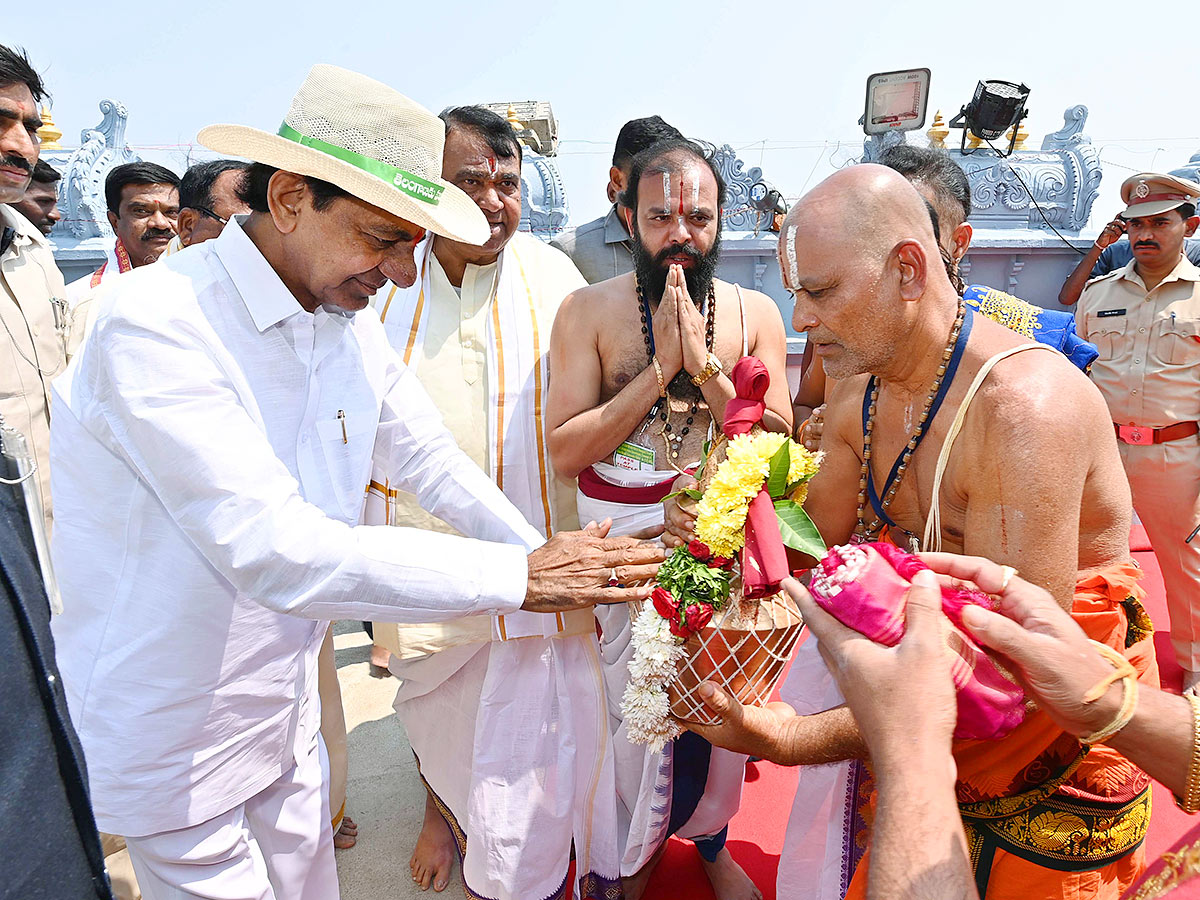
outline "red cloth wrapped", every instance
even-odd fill
[[[745,545],[741,555],[743,590],[746,598],[761,598],[778,592],[781,581],[790,574],[787,563],[786,550],[781,539],[773,501],[765,487],[749,503],[745,534]],[[766,409],[764,399],[771,379],[766,367],[756,356],[745,356],[736,363],[730,376],[737,396],[727,403],[723,431],[727,438],[749,433],[754,425],[759,424]]]
[[[810,590],[815,601],[844,625],[885,646],[894,646],[903,638],[905,598],[915,572],[929,568],[916,557],[886,543],[869,543],[831,548],[814,571]],[[958,710],[955,738],[990,740],[1001,738],[1021,724],[1025,717],[1023,689],[1004,676],[988,656],[962,628],[962,610],[972,604],[995,609],[994,599],[980,591],[942,586],[943,611],[952,625],[947,640],[954,657],[951,672],[957,692]]]

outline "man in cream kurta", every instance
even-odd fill
[[[392,652],[391,669],[403,681],[395,701],[429,792],[426,822],[411,863],[415,882],[444,888],[455,849],[463,858],[463,878],[472,896],[525,898],[551,896],[563,887],[574,843],[581,894],[587,898],[615,885],[618,875],[612,757],[603,717],[604,701],[594,617],[588,609],[548,619],[541,633],[514,634],[504,618],[422,625],[375,625],[375,640]],[[442,177],[465,188],[493,224],[493,239],[481,249],[434,238],[418,255],[421,277],[409,290],[386,288],[374,300],[391,343],[425,387],[460,448],[493,478],[538,531],[546,535],[577,526],[573,490],[553,476],[546,445],[544,413],[549,333],[561,298],[586,283],[566,255],[515,229],[520,217],[519,146],[506,121],[481,109],[468,108],[442,114],[449,122]],[[376,468],[368,496],[368,521],[445,531],[448,527],[421,509],[413,496],[392,490],[385,473]]]

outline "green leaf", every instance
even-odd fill
[[[699,501],[703,496],[703,492],[696,489],[683,489],[671,493],[665,496],[662,502],[678,497],[681,495],[685,495],[694,500]]]
[[[701,461],[694,476],[698,482],[702,480],[704,475],[712,445],[711,440],[706,439],[703,444]]]
[[[789,442],[785,440],[771,459],[768,477],[766,483],[766,487],[771,498],[778,498],[783,496],[790,467],[790,449]]]
[[[790,500],[777,500],[774,504],[779,524],[781,537],[785,545],[818,560],[823,557],[827,549],[826,544],[812,520],[800,505]]]

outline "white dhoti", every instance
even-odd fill
[[[628,666],[633,654],[629,605],[598,606],[595,614],[601,626],[600,652],[603,659],[609,722],[616,765],[617,812],[620,830],[622,875],[630,876],[643,867],[671,834],[695,841],[703,855],[710,860],[723,847],[726,827],[740,805],[747,756],[713,747],[689,732],[657,752],[628,740],[620,708],[629,675]],[[598,462],[591,469],[612,490],[587,489],[594,497],[579,491],[576,498],[580,521],[613,519],[611,535],[618,536],[663,523],[662,502],[623,503],[618,499],[624,492],[670,481],[679,473],[672,471],[633,471]]]
[[[577,886],[584,897],[605,897],[618,883],[614,770],[605,714],[603,682],[595,632],[546,639],[534,637],[451,648],[418,660],[393,660],[393,670],[404,679],[394,707],[404,723],[423,778],[454,835],[470,897],[523,900],[563,895],[572,846],[575,851]]]
[[[606,898],[620,891],[614,771],[593,612],[587,609],[556,615],[524,613],[397,628],[376,625],[376,639],[393,653],[389,668],[402,680],[395,707],[406,728],[424,780],[456,839],[468,897],[536,900],[563,895],[573,847],[577,880],[572,890],[588,898]],[[456,291],[428,244],[417,252],[422,275],[412,287],[383,291],[377,303],[389,338],[432,395],[457,442],[492,478],[542,537],[577,527],[572,491],[555,477],[549,456],[544,402],[549,373],[545,349],[559,303],[585,282],[564,255],[526,234],[511,240],[496,266],[468,266]],[[376,472],[367,498],[367,522],[444,528],[424,516],[415,498],[392,491],[385,472]]]
[[[856,845],[857,785],[862,773],[861,762],[846,761],[822,766],[802,766],[778,868],[776,895],[780,897],[806,897],[815,900],[841,900],[865,848]],[[816,639],[810,638],[796,650],[788,677],[781,689],[781,699],[802,715],[811,715],[843,705],[844,699],[819,653]]]

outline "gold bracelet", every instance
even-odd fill
[[[709,352],[703,369],[695,375],[691,376],[691,381],[695,386],[700,387],[710,379],[714,375],[723,370],[720,360],[713,353]]]
[[[1192,710],[1193,728],[1193,737],[1192,750],[1184,795],[1181,800],[1177,795],[1175,799],[1178,806],[1184,811],[1190,814],[1200,811],[1200,699],[1195,694],[1189,693],[1184,695],[1189,702]]]
[[[652,362],[658,384],[659,398],[665,398],[667,393],[664,374],[660,364],[656,356],[652,356]]]
[[[1137,706],[1138,692],[1137,672],[1126,658],[1112,647],[1092,640],[1091,643],[1102,656],[1114,666],[1114,671],[1104,678],[1085,693],[1082,701],[1086,704],[1093,703],[1105,694],[1110,686],[1120,680],[1123,684],[1123,692],[1122,703],[1114,719],[1106,726],[1090,734],[1078,736],[1081,743],[1092,745],[1101,743],[1113,737],[1131,721]]]

